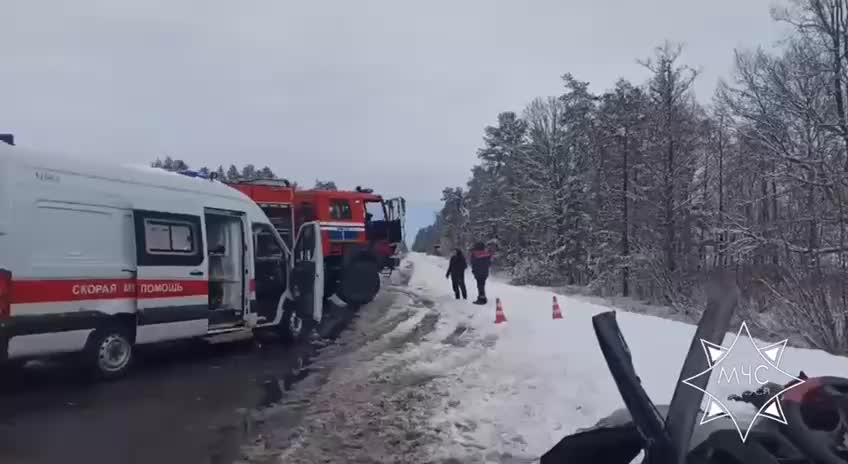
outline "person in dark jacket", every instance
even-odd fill
[[[487,299],[485,289],[485,285],[489,274],[489,270],[491,263],[491,254],[482,242],[477,242],[472,249],[470,261],[473,274],[477,284],[478,293],[478,297],[474,304],[487,304]]]
[[[456,299],[460,299],[460,294],[462,298],[467,300],[467,291],[465,283],[465,271],[467,267],[467,263],[464,255],[460,249],[456,249],[455,254],[451,257],[448,269],[446,274],[446,278],[451,278],[452,286]]]

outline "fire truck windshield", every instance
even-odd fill
[[[382,202],[376,201],[369,201],[364,203],[365,207],[366,213],[369,214],[372,220],[385,220],[385,215]]]

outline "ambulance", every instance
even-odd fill
[[[38,358],[74,353],[100,378],[116,378],[126,373],[132,364],[136,346],[168,341],[274,329],[290,340],[300,337],[322,319],[323,259],[319,225],[313,221],[300,226],[290,249],[263,211],[246,195],[219,182],[141,166],[125,166],[94,163],[25,149],[0,142],[0,365],[7,367]]]

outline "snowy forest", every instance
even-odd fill
[[[196,170],[206,176],[213,172],[217,174],[217,178],[222,181],[254,180],[261,179],[275,180],[280,178],[267,166],[259,169],[252,164],[247,164],[240,169],[235,165],[231,164],[226,171],[222,165],[214,170],[204,166]],[[151,163],[151,167],[162,169],[175,172],[190,170],[189,166],[185,161],[167,156],[163,159],[159,158]],[[311,188],[325,190],[338,190],[334,181],[324,181],[316,179],[314,186]],[[299,188],[298,182],[291,182],[292,186]]]
[[[497,116],[497,124],[486,128],[468,186],[444,188],[443,205],[432,226],[420,230],[412,249],[431,253],[437,244],[445,255],[456,247],[467,250],[473,241],[491,241],[496,247],[497,266],[519,284],[577,286],[596,295],[629,297],[696,314],[703,301],[700,283],[716,268],[733,270],[744,297],[743,317],[765,334],[798,334],[802,344],[842,354],[848,353],[848,119],[848,0],[798,0],[772,9],[773,20],[790,25],[792,32],[773,53],[760,48],[735,51],[733,73],[721,81],[709,102],[696,101],[691,90],[698,73],[681,59],[682,47],[669,43],[658,47],[650,58],[639,61],[645,68],[645,82],[618,81],[615,86],[598,95],[574,75],[564,74],[562,96],[534,99],[520,113],[505,111]]]

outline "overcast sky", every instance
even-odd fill
[[[499,111],[520,109],[534,97],[560,94],[560,75],[569,71],[601,92],[622,76],[641,83],[648,75],[634,60],[648,56],[665,38],[685,43],[685,61],[703,71],[695,89],[703,101],[708,100],[719,77],[729,73],[734,48],[774,44],[783,30],[768,16],[773,0],[509,0],[346,0],[324,1],[257,0],[0,0],[0,131],[15,132],[20,145],[98,159],[143,162],[167,153],[192,165],[269,164],[277,174],[309,185],[317,178],[335,180],[341,187],[368,185],[387,195],[404,195],[414,209],[410,228],[415,230],[437,204],[442,187],[466,182],[485,126],[494,122]]]

